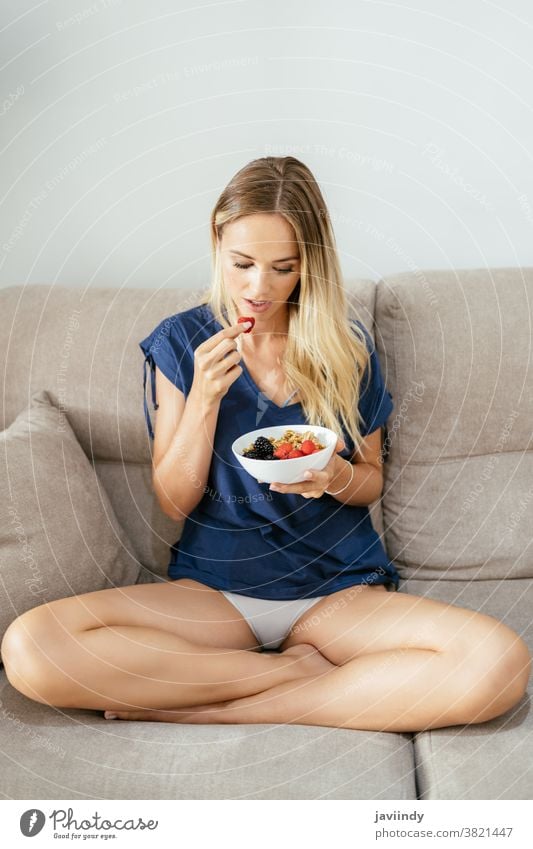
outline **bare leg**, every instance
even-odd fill
[[[180,709],[163,714],[153,712],[141,714],[118,712],[118,718],[169,721],[191,724],[210,723],[286,723],[396,732],[412,732],[451,725],[485,721],[504,712],[516,702],[527,678],[528,668],[518,670],[514,680],[507,677],[502,678],[501,685],[493,680],[489,689],[482,683],[476,686],[472,680],[470,659],[447,652],[418,649],[400,649],[363,655],[317,675],[280,684],[262,693],[216,705],[198,706],[189,711]]]
[[[333,666],[312,645],[297,646],[280,653],[215,648],[190,642],[172,633],[154,628],[134,626],[106,626],[72,633],[64,632],[53,639],[43,633],[39,640],[39,632],[26,636],[21,628],[2,647],[7,676],[11,684],[32,699],[58,707],[95,709],[160,708],[211,703],[257,693],[283,682],[315,674],[322,669]]]

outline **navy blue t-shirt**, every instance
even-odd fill
[[[397,590],[400,578],[372,525],[368,507],[347,505],[326,494],[319,498],[304,499],[301,494],[272,492],[267,483],[259,483],[242,468],[231,452],[232,442],[242,434],[265,426],[309,424],[298,401],[279,407],[258,388],[241,359],[242,373],[234,382],[220,403],[210,469],[201,500],[185,520],[181,537],[172,547],[168,575],[171,579],[187,577],[214,588],[266,599],[295,599],[325,595],[361,583],[391,584]],[[194,351],[200,344],[222,329],[206,303],[165,318],[140,345],[144,355],[144,407],[149,436],[154,439],[146,398],[147,367],[150,367],[152,404],[156,410],[155,366],[188,397],[194,374]],[[394,407],[391,394],[386,388],[376,351],[366,328],[357,322],[362,329],[371,355],[370,381],[367,369],[363,375],[359,408],[365,424],[360,428],[363,437],[385,424]],[[355,445],[339,422],[339,429],[347,447],[339,454],[346,459],[352,456]]]

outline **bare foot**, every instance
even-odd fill
[[[116,719],[134,721],[149,721],[183,723],[189,724],[199,721],[198,714],[203,711],[213,710],[215,708],[226,707],[230,702],[222,702],[211,705],[185,708],[170,710],[140,709],[123,711],[116,710],[103,712],[105,719]],[[203,720],[208,722],[211,720],[207,719]],[[210,721],[216,721],[214,718]]]
[[[304,643],[288,648],[284,651],[279,653],[277,657],[288,658],[294,658],[294,665],[292,661],[289,667],[293,678],[302,677],[317,676],[337,667],[331,662],[313,645]]]

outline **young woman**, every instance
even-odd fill
[[[370,335],[352,311],[343,284],[331,224],[321,191],[308,168],[294,157],[267,157],[253,161],[236,174],[220,196],[212,213],[213,282],[197,305],[163,320],[140,345],[144,353],[145,415],[153,446],[153,485],[163,512],[179,521],[185,519],[182,535],[171,551],[169,582],[110,589],[56,601],[30,610],[10,625],[1,649],[9,681],[29,697],[56,706],[106,709],[105,717],[195,723],[292,723],[399,732],[486,721],[510,709],[525,693],[530,665],[528,649],[516,633],[493,617],[396,590],[400,579],[373,528],[368,508],[382,493],[382,430],[393,408]],[[322,423],[340,434],[336,451],[326,468],[299,484],[270,486],[256,481],[235,462],[230,445],[239,435],[265,426]],[[149,365],[157,422],[154,434],[146,402],[146,369]],[[256,325],[251,329],[236,319],[253,315]]]

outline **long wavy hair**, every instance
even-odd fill
[[[280,157],[269,156],[253,160],[237,172],[218,198],[211,215],[212,269],[212,284],[203,300],[210,308],[216,320],[225,328],[237,322],[238,313],[224,282],[221,264],[220,243],[224,226],[243,216],[259,213],[279,213],[292,225],[302,261],[300,278],[288,300],[288,334],[282,365],[290,386],[299,389],[302,408],[308,423],[327,427],[339,434],[339,422],[358,448],[361,443],[359,404],[362,377],[368,364],[370,378],[370,359],[363,331],[354,322],[357,318],[345,290],[331,221],[321,190],[308,167],[292,156]]]

